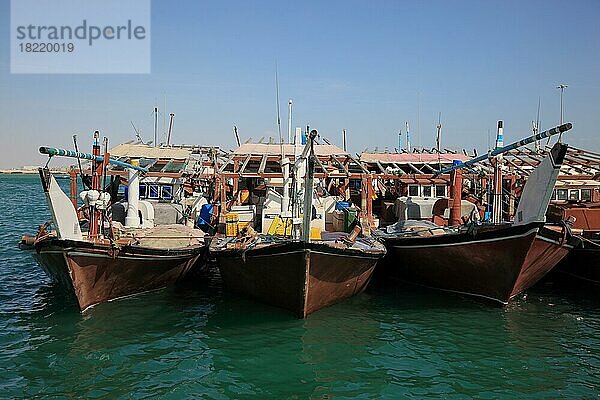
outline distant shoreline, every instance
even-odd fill
[[[2,169],[1,171],[0,169],[0,174],[5,175],[36,175],[38,174],[38,170],[32,170],[26,169],[28,170],[20,169]],[[68,176],[68,173],[64,171],[59,171],[51,170],[51,172],[55,175],[63,175]]]

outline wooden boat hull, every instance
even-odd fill
[[[567,231],[557,232],[543,226],[538,232],[527,255],[511,294],[511,298],[523,292],[532,286],[540,280],[561,262],[578,243],[579,241],[573,237]]]
[[[347,252],[324,245],[290,242],[270,246],[257,250],[250,249],[244,252],[223,250],[215,253],[222,278],[226,286],[232,290],[256,298],[268,304],[288,309],[301,319],[316,311],[350,297],[363,291],[371,278],[375,266],[384,253],[370,254],[355,252]]]
[[[509,226],[480,232],[475,235],[463,234],[398,239],[388,238],[384,240],[388,249],[388,254],[384,267],[384,273],[393,277],[430,287],[486,298],[504,304],[533,285],[554,267],[568,252],[568,245],[562,244],[537,223],[520,226]]]
[[[184,278],[206,250],[203,246],[194,246],[188,249],[169,250],[142,248],[131,246],[125,246],[117,254],[107,245],[56,239],[46,239],[35,243],[33,255],[44,270],[53,280],[61,284],[74,293],[77,298],[79,306],[82,311],[96,304],[144,292],[162,288],[173,284]]]
[[[585,242],[583,246],[579,246],[573,249],[569,255],[563,259],[557,268],[558,272],[566,274],[575,278],[580,279],[595,284],[600,285],[600,245],[591,245]]]

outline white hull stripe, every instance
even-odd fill
[[[536,236],[536,240],[537,239],[560,246],[561,244],[559,241],[553,240],[540,235]],[[570,245],[565,242],[562,245],[562,247],[564,247],[570,250],[571,248],[572,250],[574,246]]]
[[[486,239],[469,241],[453,243],[439,244],[415,245],[403,245],[394,243],[391,245],[395,248],[427,248],[438,247],[459,246],[463,246],[481,243],[495,242],[502,241],[510,239],[518,238],[522,238],[530,235],[537,232],[539,228],[533,228],[525,233],[518,235],[514,235],[505,237],[501,237],[490,239]]]
[[[367,258],[376,259],[384,255],[366,253],[365,255],[352,255],[332,253],[319,251],[308,249],[300,249],[296,250],[282,253],[271,254],[251,255],[247,255],[247,257],[258,258],[277,256],[292,255],[304,253],[306,251],[313,253],[330,256],[347,257],[360,258],[362,259]],[[237,253],[235,256],[238,256]]]
[[[157,255],[140,255],[130,256],[126,255],[118,254],[115,260],[124,260],[147,261],[158,261],[183,259],[188,258],[192,258],[197,256],[200,254],[186,255],[168,255],[163,256]],[[40,255],[49,254],[53,254],[57,255],[61,254],[65,254],[69,257],[76,256],[82,257],[103,258],[111,258],[108,254],[92,253],[76,251],[71,251],[67,250],[63,251],[59,250],[46,251],[44,250],[39,253]]]

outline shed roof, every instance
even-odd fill
[[[192,151],[186,149],[166,147],[155,147],[144,144],[124,143],[116,146],[109,151],[112,157],[118,158],[120,157],[135,158],[158,159],[186,159],[190,158]]]
[[[367,163],[374,163],[378,162],[383,163],[394,163],[398,164],[409,163],[436,163],[440,161],[446,163],[451,163],[455,160],[459,160],[462,162],[466,161],[472,158],[463,154],[445,153],[436,154],[426,153],[375,153],[363,152],[360,156],[360,161]]]
[[[290,144],[285,144],[281,145],[279,144],[257,143],[245,143],[233,151],[234,154],[239,155],[281,155],[283,149],[284,156],[293,156],[295,152],[294,149],[294,145]],[[315,144],[314,149],[316,156],[328,156],[333,155],[338,156],[348,154],[338,146],[325,144]]]

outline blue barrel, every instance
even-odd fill
[[[337,201],[335,205],[335,209],[341,211],[351,206],[351,203],[343,201]]]
[[[201,208],[200,215],[197,221],[197,226],[202,229],[204,230],[210,227],[210,223],[212,218],[213,206],[212,204],[204,204]]]

